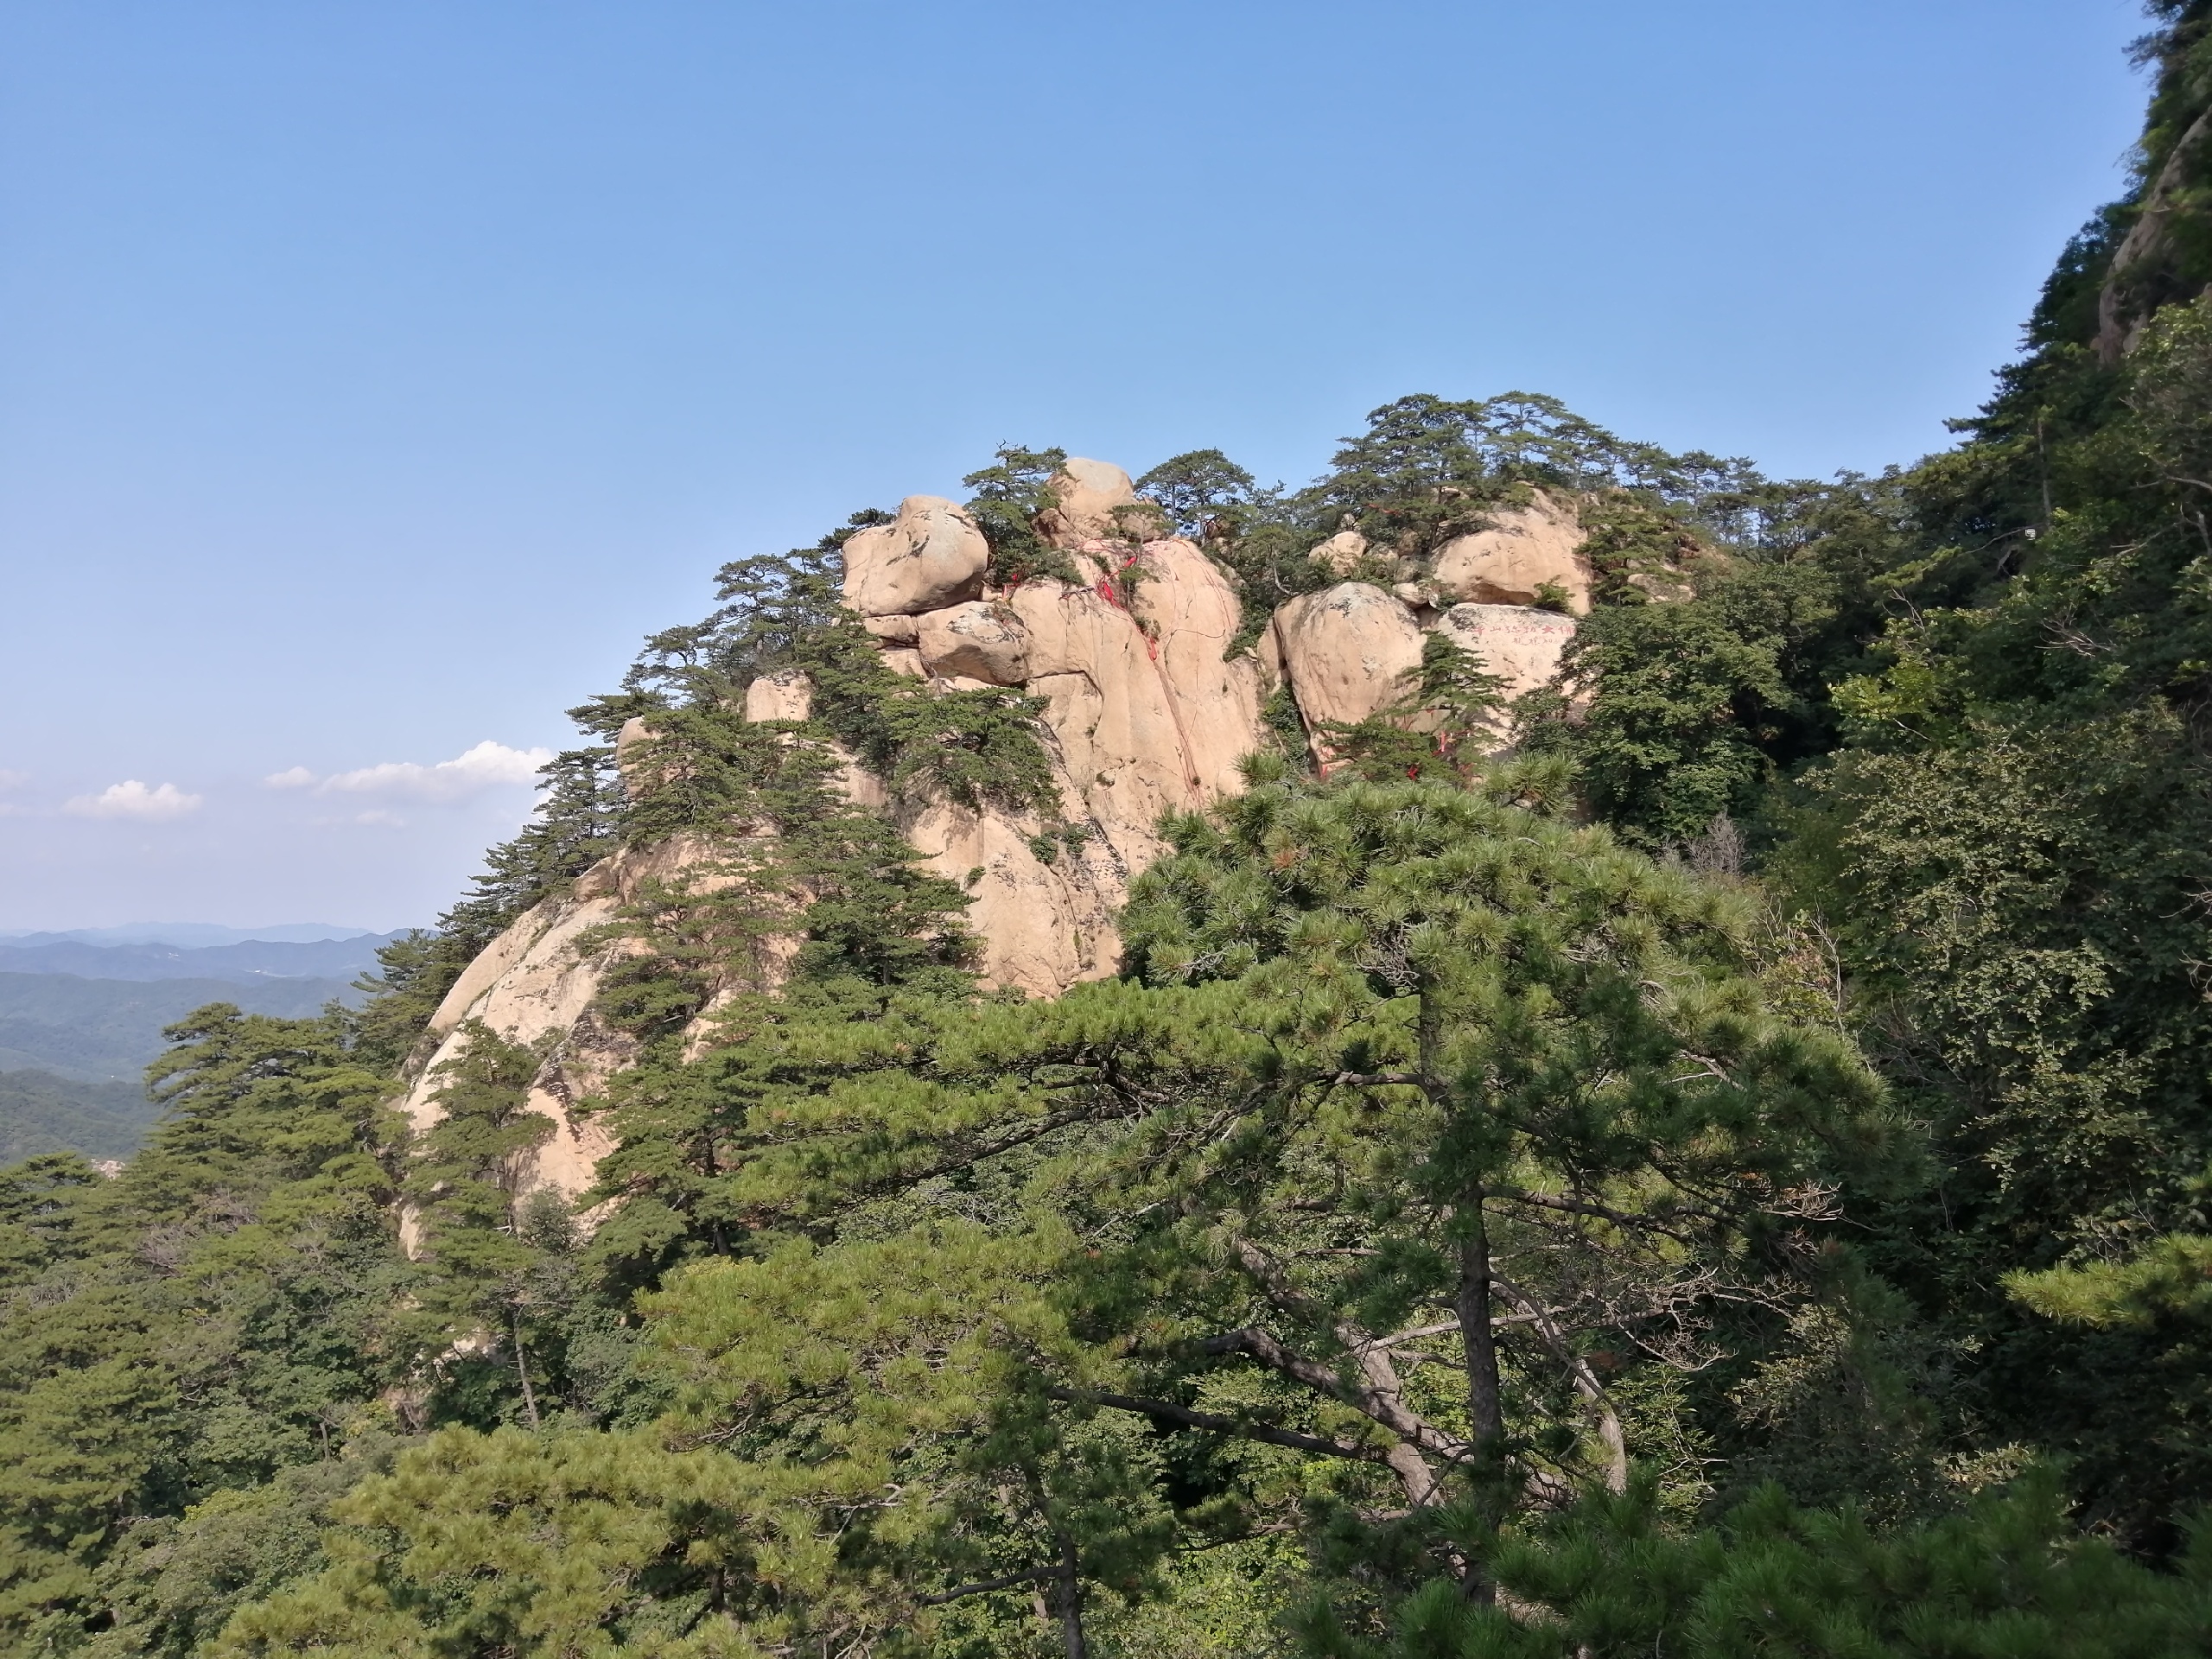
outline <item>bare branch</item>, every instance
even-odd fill
[[[1071,1403],[1091,1403],[1253,1440],[1350,1460],[1376,1462],[1384,1460],[1383,1448],[1325,1439],[1181,1406],[1173,1402],[1104,1392],[1087,1392],[1048,1386],[1046,1392],[1049,1397]]]

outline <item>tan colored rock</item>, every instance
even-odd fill
[[[1504,694],[1513,700],[1549,682],[1558,671],[1563,650],[1577,632],[1574,618],[1553,612],[1520,607],[1469,603],[1455,606],[1439,620],[1438,629],[1482,659],[1488,670],[1505,680]]]
[[[861,530],[845,542],[843,592],[846,604],[863,618],[918,613],[970,601],[979,595],[990,551],[982,532],[962,508],[943,498],[912,495],[903,500],[893,524]]]
[[[979,601],[922,614],[917,620],[917,645],[925,667],[931,677],[960,677],[995,686],[1019,686],[1029,673],[1029,637],[1013,609],[1005,603]]]
[[[1318,593],[1298,596],[1277,610],[1273,624],[1289,682],[1310,730],[1329,722],[1357,723],[1403,696],[1421,659],[1422,632],[1411,610],[1389,593],[1365,582],[1344,582]]]
[[[1095,584],[1129,556],[1121,543],[1072,552],[1085,583],[1031,580],[995,605],[941,605],[914,617],[912,647],[893,629],[879,632],[888,666],[949,689],[1014,678],[1046,704],[1039,728],[1061,812],[972,810],[944,803],[886,803],[881,783],[843,755],[843,788],[858,803],[887,810],[931,868],[970,891],[988,981],[1045,996],[1117,970],[1120,946],[1115,921],[1134,875],[1165,851],[1154,827],[1163,810],[1193,808],[1242,785],[1235,762],[1260,742],[1261,664],[1250,657],[1224,664],[1221,652],[1239,630],[1238,602],[1222,571],[1187,541],[1162,539],[1143,548],[1128,587],[1129,607]],[[531,1098],[559,1128],[520,1179],[573,1193],[587,1189],[608,1142],[595,1122],[569,1108],[632,1056],[627,1042],[589,1013],[605,972],[634,945],[594,933],[652,880],[728,881],[731,853],[682,839],[607,860],[504,932],[461,976],[434,1023],[442,1062],[458,1052],[472,1018],[517,1041],[544,1042],[553,1058]],[[746,693],[748,720],[804,719],[812,688],[795,674],[760,677]],[[424,1075],[408,1096],[407,1109],[420,1126],[436,1121],[436,1082]],[[773,976],[773,952],[765,950],[751,974]],[[715,990],[710,1009],[744,986],[735,982]],[[707,1040],[704,1019],[688,1035],[694,1045]],[[985,613],[1002,632],[982,640]]]
[[[1432,581],[1441,602],[1462,601],[1518,606],[1533,604],[1547,583],[1565,590],[1570,610],[1578,616],[1589,611],[1592,571],[1579,550],[1586,538],[1571,504],[1540,492],[1529,507],[1502,509],[1493,514],[1489,526],[1454,538],[1437,553]]]
[[[525,1156],[514,1178],[522,1194],[544,1185],[572,1196],[592,1185],[597,1162],[613,1145],[600,1121],[576,1114],[575,1105],[635,1057],[635,1042],[589,1015],[606,969],[638,947],[626,942],[601,943],[595,934],[651,881],[676,881],[710,860],[709,848],[695,837],[678,836],[654,847],[617,854],[577,880],[570,892],[536,906],[496,938],[456,980],[429,1021],[429,1033],[441,1039],[401,1104],[419,1135],[443,1116],[436,1097],[445,1084],[438,1068],[458,1058],[467,1046],[470,1021],[479,1021],[506,1039],[527,1046],[550,1045],[548,1057],[529,1093],[528,1108],[553,1120],[553,1136]],[[416,1242],[409,1219],[402,1235],[410,1251]]]
[[[1203,787],[1187,753],[1179,709],[1154,654],[1157,645],[1142,632],[1131,613],[1092,589],[1042,579],[1023,583],[1011,601],[1030,635],[1030,678],[1024,690],[1047,701],[1043,721],[1064,758],[1063,810],[1071,819],[1092,818],[1124,861],[1139,868],[1158,855],[1160,845],[1151,828],[1162,811],[1187,810],[1203,797]]]
[[[626,793],[633,798],[642,794],[650,779],[642,770],[640,746],[649,742],[654,735],[644,716],[633,716],[625,721],[617,733],[614,747],[617,772],[622,779]]]
[[[990,984],[1018,988],[1032,995],[1053,996],[1079,981],[1109,976],[1117,969],[1120,945],[1114,918],[1127,895],[1128,871],[1103,838],[1058,848],[1050,864],[1039,857],[1033,842],[1047,826],[1038,817],[990,809],[979,812],[937,801],[903,822],[901,827],[930,869],[967,887],[974,899],[965,920],[982,942],[982,971]]]
[[[1198,794],[1205,800],[1236,792],[1243,786],[1237,762],[1262,746],[1259,664],[1248,656],[1224,662],[1223,654],[1241,627],[1241,606],[1224,572],[1193,543],[1180,537],[1147,543],[1137,564],[1131,609],[1152,645],[1150,656],[1162,676]]]
[[[756,677],[747,689],[743,714],[747,723],[763,723],[772,721],[804,721],[810,717],[813,687],[811,681],[802,671],[783,670]]]
[[[867,632],[888,645],[912,645],[918,636],[917,619],[910,615],[900,615],[862,618],[862,625]]]
[[[1263,697],[1270,697],[1285,683],[1287,677],[1280,639],[1271,620],[1269,626],[1262,630],[1253,649],[1253,655],[1259,671],[1261,692]]]
[[[1055,546],[1071,549],[1088,540],[1126,539],[1158,531],[1156,509],[1139,514],[1116,513],[1116,509],[1136,506],[1140,502],[1128,473],[1109,463],[1071,457],[1050,483],[1056,503],[1038,518],[1039,531]]]
[[[1310,557],[1341,575],[1350,576],[1369,555],[1370,546],[1366,537],[1355,530],[1344,528],[1312,549]]]

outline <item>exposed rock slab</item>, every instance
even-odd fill
[[[1029,636],[1015,612],[1003,602],[977,601],[925,613],[917,619],[916,644],[927,672],[933,677],[963,677],[989,686],[1020,686],[1029,676]]]
[[[466,1050],[472,1020],[524,1046],[548,1044],[550,1052],[529,1092],[528,1109],[552,1120],[555,1132],[511,1173],[519,1193],[547,1186],[572,1196],[591,1186],[597,1163],[614,1144],[601,1123],[575,1113],[575,1105],[635,1057],[632,1041],[589,1014],[607,969],[637,947],[623,941],[604,942],[595,935],[650,881],[675,881],[713,858],[704,842],[679,836],[658,845],[616,855],[579,878],[569,893],[537,905],[496,938],[456,981],[431,1019],[429,1031],[440,1041],[400,1105],[418,1134],[427,1131],[444,1115],[436,1097],[446,1084],[441,1070]],[[410,1220],[404,1230],[410,1250],[415,1241]]]
[[[1504,695],[1513,700],[1548,682],[1557,672],[1564,649],[1577,632],[1574,618],[1554,612],[1513,606],[1468,603],[1455,606],[1440,619],[1437,628],[1482,659],[1488,670],[1505,680]]]

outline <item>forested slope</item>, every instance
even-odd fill
[[[1167,817],[1118,922],[1119,972],[1044,999],[988,982],[970,874],[931,866],[904,830],[937,805],[1034,815],[1033,861],[1095,856],[1033,683],[928,682],[899,670],[906,642],[843,607],[846,543],[896,522],[868,510],[810,550],[730,566],[714,614],[655,638],[624,687],[576,712],[590,741],[552,764],[543,810],[435,931],[395,942],[366,1007],[297,1021],[202,1009],[154,1070],[164,1120],[118,1179],[54,1155],[0,1173],[0,1627],[21,1651],[84,1654],[2164,1655],[2212,1651],[2212,1564],[2185,1524],[2212,1497],[2212,4],[2175,0],[2142,48],[2156,79],[2137,188],[2065,250],[2015,362],[1952,450],[1878,477],[1807,484],[1619,440],[1539,397],[1386,405],[1306,489],[1269,493],[1215,451],[1177,457],[1143,477],[1123,560],[1071,545],[1065,455],[1010,448],[968,481],[993,594],[1084,592],[1136,615],[1147,535],[1181,531],[1243,601],[1230,652],[1278,679],[1239,789]],[[1339,721],[1274,666],[1287,616],[1428,614],[1455,548],[1571,504],[1584,592],[1539,582],[1524,607],[1580,614],[1554,683],[1523,696],[1432,614],[1388,703]],[[437,1010],[489,945],[593,893],[589,1007],[532,1038]],[[581,1192],[525,1177],[569,1114],[607,1147]],[[804,676],[804,704],[747,702]]]

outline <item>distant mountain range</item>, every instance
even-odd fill
[[[136,982],[54,974],[0,973],[0,1073],[39,1069],[80,1081],[135,1081],[166,1046],[161,1030],[208,1002],[228,1001],[245,1011],[291,1018],[310,1017],[333,999],[356,1005],[361,999],[345,979],[315,977],[250,980],[183,978]]]
[[[0,1073],[0,1166],[38,1155],[73,1149],[95,1160],[125,1159],[136,1150],[157,1111],[136,1082],[85,1083],[38,1070]]]
[[[346,938],[306,942],[249,941],[193,949],[164,943],[93,944],[47,935],[0,943],[0,974],[66,974],[85,978],[141,982],[177,979],[215,979],[247,982],[275,978],[351,978],[376,967],[376,950],[400,935],[365,934]]]
[[[128,1157],[156,1114],[143,1095],[143,1071],[166,1048],[162,1029],[210,1002],[228,1001],[248,1012],[294,1019],[313,1015],[333,1000],[356,1006],[362,999],[351,982],[377,967],[376,950],[400,936],[304,923],[251,931],[200,924],[144,924],[126,927],[0,935],[0,1166],[37,1154],[70,1148],[99,1159]]]
[[[102,944],[162,944],[190,948],[203,948],[253,942],[305,943],[361,937],[373,930],[321,923],[282,924],[251,930],[208,923],[137,923],[117,926],[51,931],[0,931],[0,943],[30,945],[60,943]]]

